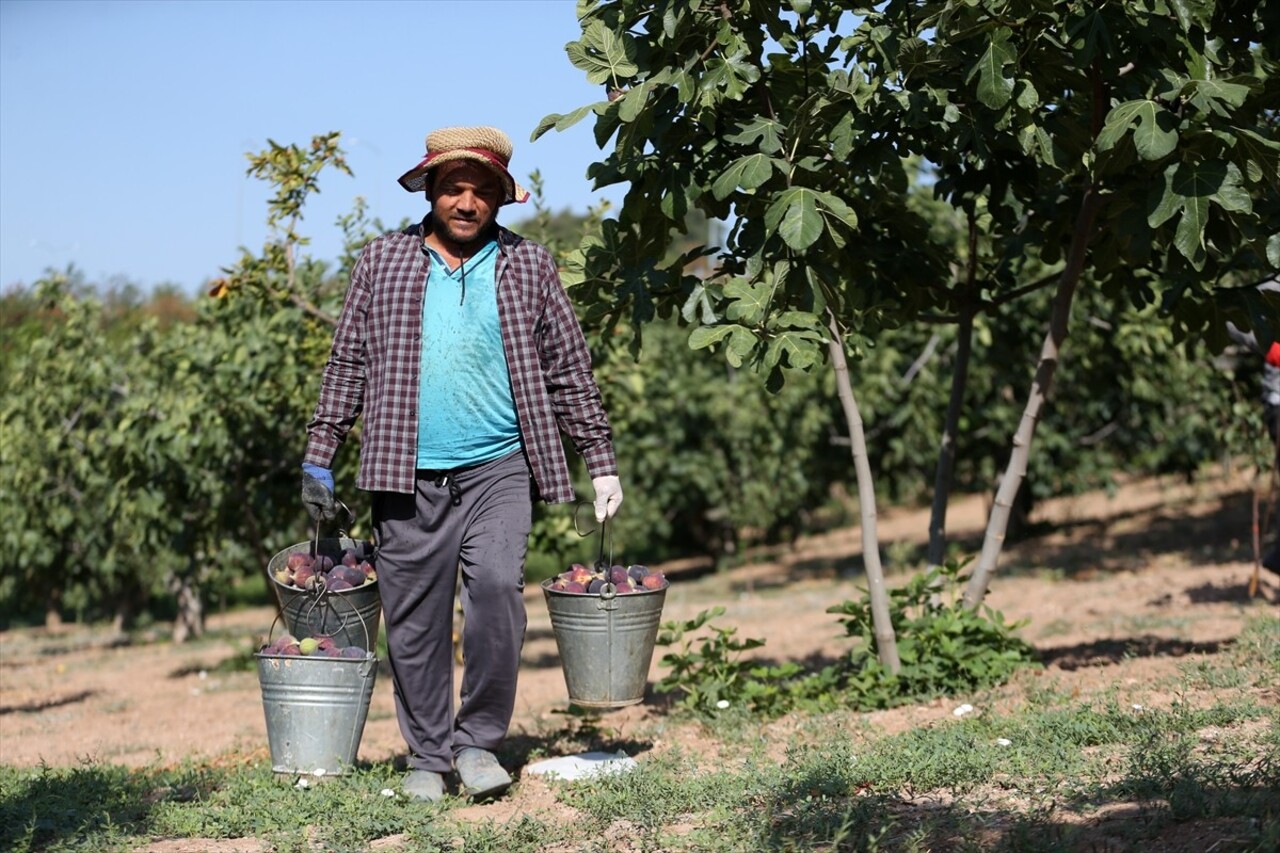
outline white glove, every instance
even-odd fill
[[[594,507],[597,521],[602,522],[606,519],[614,516],[623,499],[623,495],[619,477],[612,475],[593,478],[592,482],[595,492]]]

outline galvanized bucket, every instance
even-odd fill
[[[268,577],[278,600],[282,617],[289,632],[298,637],[326,635],[332,637],[338,646],[358,646],[367,650],[376,650],[380,627],[381,603],[376,579],[350,590],[332,591],[322,589],[304,590],[280,583],[275,577],[276,572],[293,553],[307,552],[327,556],[339,562],[344,550],[365,544],[344,536],[303,542],[287,547],[272,557],[267,568]]]
[[[377,660],[372,652],[364,659],[264,655],[256,654],[273,772],[282,774],[341,775],[354,765],[368,712],[377,672]]]
[[[598,594],[569,593],[551,589],[552,578],[541,584],[546,601],[571,703],[586,708],[617,708],[640,703],[643,698],[667,588],[616,594],[610,584]]]

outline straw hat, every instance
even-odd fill
[[[513,179],[507,168],[513,152],[512,142],[505,132],[492,127],[477,127],[455,127],[436,130],[426,136],[426,154],[422,160],[398,179],[399,184],[410,192],[423,192],[429,183],[430,171],[441,164],[461,160],[472,160],[483,164],[496,173],[504,186],[507,195],[502,204],[527,202],[530,193]]]

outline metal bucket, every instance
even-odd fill
[[[376,580],[348,590],[335,591],[298,589],[281,583],[274,577],[276,572],[292,553],[311,552],[313,541],[306,541],[288,547],[272,557],[267,568],[268,577],[278,600],[282,617],[289,632],[298,637],[328,635],[340,646],[357,646],[375,652],[379,635],[381,608],[379,592]],[[338,562],[344,550],[363,544],[346,537],[318,539],[314,541],[316,555],[328,556]]]
[[[377,659],[371,652],[366,659],[262,655],[256,654],[273,772],[282,774],[341,775],[354,764],[367,717],[377,672]]]
[[[639,591],[620,595],[612,593],[610,587],[598,594],[568,593],[550,589],[551,578],[541,584],[545,597],[570,699],[573,704],[586,708],[618,708],[642,702],[667,588]]]

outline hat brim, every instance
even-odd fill
[[[464,150],[457,150],[439,154],[433,157],[429,155],[399,178],[398,183],[408,192],[422,192],[426,190],[429,180],[429,173],[439,166],[449,162],[468,160],[479,163],[494,172],[499,178],[507,195],[502,204],[523,203],[528,201],[530,194],[503,167],[475,152]]]

